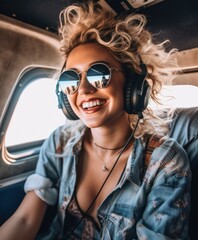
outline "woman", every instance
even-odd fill
[[[0,233],[4,240],[15,238],[17,232],[18,239],[34,239],[44,216],[47,206],[58,204],[57,214],[49,230],[41,239],[180,239],[188,239],[188,225],[190,202],[189,194],[191,175],[187,156],[179,144],[172,139],[168,139],[168,119],[162,119],[149,110],[148,103],[149,98],[158,103],[157,95],[160,91],[162,84],[170,81],[173,73],[164,68],[175,67],[174,50],[166,53],[164,44],[154,44],[151,35],[145,28],[146,20],[144,16],[136,14],[123,18],[116,18],[104,7],[91,1],[86,5],[72,5],[61,12],[60,17],[61,50],[65,57],[65,62],[58,81],[57,90],[60,105],[63,109],[66,116],[72,119],[81,119],[74,125],[60,127],[46,140],[41,150],[35,174],[28,178],[25,185],[26,195],[18,210],[2,227]],[[154,147],[153,153],[147,150]]]

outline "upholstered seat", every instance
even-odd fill
[[[198,107],[192,107],[194,108],[179,109],[176,111],[173,122],[172,121],[171,127],[170,136],[177,140],[184,148],[186,151],[189,157],[192,174],[191,203],[191,210],[189,228],[191,239],[198,239],[197,233],[198,233],[197,223],[198,213],[198,186],[197,188],[198,182]]]

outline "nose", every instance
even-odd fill
[[[86,72],[82,72],[84,73],[81,73],[81,79],[80,84],[78,90],[78,92],[80,95],[92,93],[96,91],[96,88],[91,85],[88,81],[86,76]]]

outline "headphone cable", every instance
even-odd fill
[[[120,152],[113,166],[107,176],[100,188],[96,195],[92,201],[88,208],[85,212],[84,215],[88,214],[91,209],[93,206],[98,197],[101,192],[107,181],[111,175],[116,166],[118,161],[128,145],[131,140],[134,136],[136,130],[138,126],[140,119],[144,118],[143,117],[143,115],[141,111],[139,114],[138,112],[138,119],[134,128],[130,136]],[[82,217],[74,226],[71,230],[66,236],[67,237],[69,237],[74,231],[82,221],[84,218],[84,216],[82,216]],[[63,233],[64,235],[64,232]]]

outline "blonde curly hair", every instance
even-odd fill
[[[153,36],[146,28],[147,21],[145,16],[141,14],[134,14],[124,17],[115,17],[114,13],[109,10],[98,2],[88,1],[87,3],[75,4],[69,6],[60,13],[60,24],[59,31],[61,39],[60,41],[61,45],[60,49],[64,56],[66,61],[68,56],[72,49],[79,45],[92,42],[101,44],[120,62],[124,65],[133,69],[135,72],[140,73],[140,58],[147,67],[148,72],[147,79],[151,88],[151,99],[155,102],[159,104],[159,100],[157,96],[160,92],[163,84],[170,83],[175,73],[171,69],[176,67],[175,55],[176,49],[166,51],[165,49],[166,41],[155,45]],[[136,139],[147,134],[156,134],[164,136],[168,131],[168,126],[169,118],[160,118],[157,114],[153,114],[153,111],[147,107],[147,109],[143,112],[144,118],[139,124],[135,134]],[[129,115],[129,122],[133,130],[138,117],[137,115]]]

